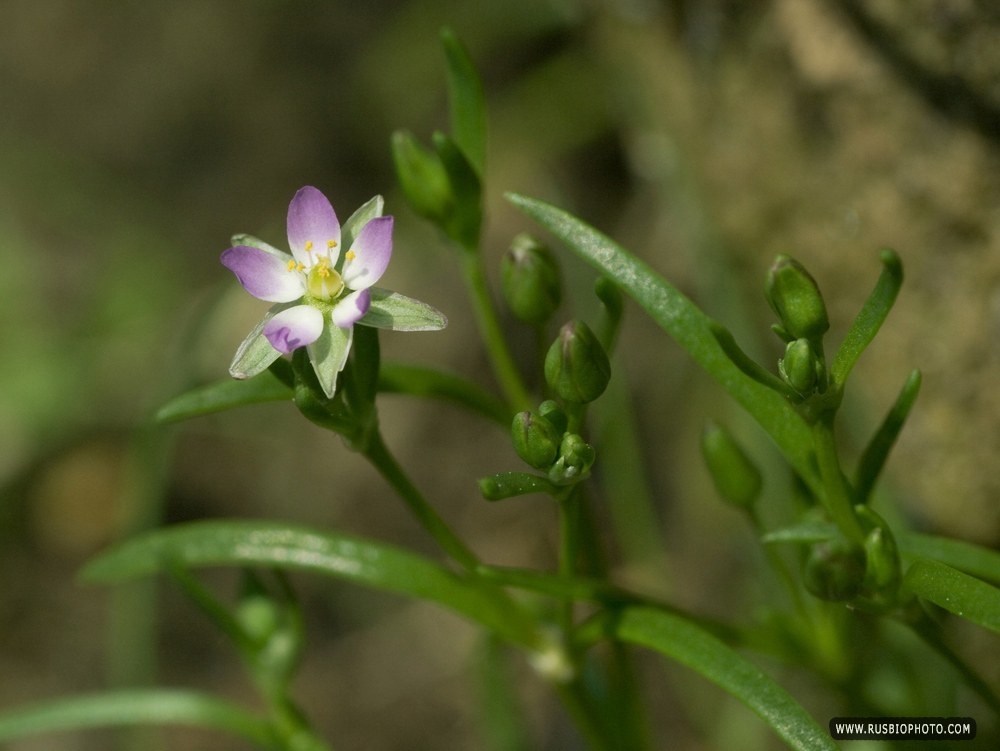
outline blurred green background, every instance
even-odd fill
[[[483,70],[491,121],[485,250],[493,279],[509,239],[531,225],[501,200],[506,189],[559,203],[617,239],[666,275],[768,365],[780,356],[760,286],[773,255],[790,252],[808,266],[823,288],[837,342],[875,282],[880,246],[896,247],[909,274],[895,311],[855,371],[841,430],[847,456],[855,456],[912,367],[923,369],[923,392],[891,462],[887,493],[911,525],[992,545],[1000,543],[1000,388],[1000,10],[989,0],[580,0],[293,2],[3,0],[0,14],[0,707],[113,685],[150,682],[198,687],[254,701],[233,652],[168,585],[112,594],[84,589],[72,578],[83,562],[116,538],[151,524],[223,516],[271,517],[336,527],[436,554],[374,471],[285,405],[267,405],[155,432],[142,427],[158,403],[189,386],[223,378],[236,347],[268,306],[248,297],[216,259],[234,232],[251,232],[281,247],[287,202],[302,184],[319,186],[343,218],[377,192],[397,218],[394,259],[383,284],[441,308],[452,322],[443,333],[383,335],[383,356],[435,364],[492,384],[451,251],[404,204],[395,187],[387,141],[394,128],[407,127],[423,138],[448,126],[438,28],[452,25]],[[788,481],[760,435],[655,326],[629,306],[616,367],[617,394],[600,419],[614,425],[634,412],[648,487],[607,487],[638,502],[640,521],[620,529],[615,578],[699,611],[745,620],[762,594],[746,561],[757,556],[742,518],[716,501],[696,450],[699,429],[708,416],[729,424],[767,469],[767,500],[781,510]],[[296,693],[327,738],[344,749],[484,748],[476,701],[479,634],[447,613],[335,583],[300,578],[309,624],[309,646]],[[487,505],[477,496],[476,478],[518,466],[505,434],[453,408],[385,396],[379,403],[388,441],[422,488],[486,561],[551,568],[555,557],[554,510],[534,497]],[[731,702],[675,669],[649,669],[656,738],[673,748],[769,748],[774,741]],[[574,736],[546,690],[516,661],[532,748],[572,749]],[[109,749],[112,735],[96,733],[23,742],[16,749]],[[590,272],[558,250],[584,315],[592,311]],[[171,730],[170,748],[237,748],[214,735]],[[997,646],[974,630],[963,637],[966,655],[996,666]],[[805,679],[791,677],[821,723],[837,708]],[[520,358],[529,365],[534,347],[530,332],[507,319]],[[234,591],[234,575],[209,575],[221,591]],[[609,532],[616,517],[599,507]]]

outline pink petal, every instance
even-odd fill
[[[221,262],[234,273],[241,284],[250,294],[259,299],[274,302],[290,302],[302,296],[306,290],[303,275],[295,271],[288,271],[286,261],[261,249],[249,246],[237,246],[227,249],[221,256]]]
[[[350,248],[343,267],[343,278],[347,286],[352,289],[365,289],[375,284],[385,271],[392,253],[393,216],[372,218],[362,229]],[[354,254],[352,259],[350,253]]]
[[[323,193],[311,186],[305,186],[297,192],[290,203],[287,216],[287,232],[290,249],[296,260],[308,266],[312,264],[310,258],[317,254],[329,255],[331,262],[338,258],[341,239],[341,229],[333,207]],[[332,239],[336,244],[332,249],[328,249],[328,243]],[[308,242],[312,242],[312,253],[306,250]]]
[[[319,337],[323,329],[323,314],[317,309],[308,305],[299,305],[283,311],[275,315],[264,327],[262,332],[274,348],[280,352],[287,353],[299,347],[311,344]]]
[[[332,322],[342,328],[349,328],[367,313],[371,303],[371,295],[369,289],[361,289],[341,299],[331,313]]]

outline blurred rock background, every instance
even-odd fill
[[[151,524],[223,516],[270,517],[344,529],[436,554],[373,470],[284,405],[268,405],[188,423],[165,433],[142,428],[158,403],[189,386],[223,377],[235,348],[266,307],[245,294],[216,260],[235,231],[251,232],[281,246],[287,201],[305,183],[325,191],[342,217],[379,191],[397,218],[396,252],[384,284],[442,308],[452,323],[443,333],[382,336],[384,356],[441,365],[488,384],[491,378],[449,249],[405,207],[395,187],[387,140],[401,126],[425,137],[446,124],[443,64],[436,31],[452,25],[482,68],[492,120],[486,246],[491,274],[512,235],[531,226],[501,200],[504,189],[537,195],[570,209],[638,253],[722,322],[766,364],[780,357],[760,283],[774,254],[791,253],[810,269],[825,293],[836,343],[874,285],[882,245],[899,250],[908,275],[896,308],[853,375],[841,432],[848,456],[856,455],[912,368],[924,371],[923,390],[890,464],[883,503],[915,526],[993,545],[1000,542],[997,457],[1000,425],[1000,11],[989,0],[547,0],[276,3],[177,0],[127,5],[85,0],[4,0],[0,13],[0,707],[113,685],[148,682],[198,687],[254,701],[232,652],[167,584],[112,593],[83,589],[72,578],[87,559],[122,534]],[[615,377],[632,391],[655,526],[621,530],[619,576],[689,607],[740,618],[760,595],[747,574],[751,532],[713,496],[695,447],[705,417],[726,421],[768,469],[767,496],[779,510],[788,480],[755,430],[640,311],[629,307]],[[311,638],[297,694],[336,748],[484,748],[475,701],[480,635],[450,615],[394,598],[300,576]],[[505,434],[451,408],[384,396],[380,410],[390,444],[419,484],[485,559],[498,564],[549,566],[554,562],[554,511],[533,497],[488,506],[477,497],[476,478],[517,466]],[[746,730],[743,711],[700,685],[691,695],[673,669],[656,672],[656,737],[674,748],[769,748],[774,739]],[[547,692],[515,662],[534,748],[572,749],[573,736]],[[15,749],[157,748],[154,736],[93,733],[27,740]],[[165,748],[238,748],[208,733],[169,731]],[[585,313],[592,274],[559,250]],[[534,346],[529,332],[509,326],[526,363]],[[222,591],[234,591],[236,578],[224,572],[208,576]]]

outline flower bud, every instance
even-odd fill
[[[814,390],[817,380],[817,371],[818,363],[809,341],[805,339],[797,339],[787,344],[784,359],[779,362],[779,370],[789,384],[801,394],[806,395]]]
[[[558,396],[568,401],[586,403],[598,398],[607,387],[611,373],[610,362],[601,344],[588,326],[580,320],[573,320],[563,326],[547,354],[544,368],[546,380]]]
[[[759,471],[728,431],[710,420],[702,434],[701,445],[702,452],[717,491],[724,501],[736,507],[748,510],[752,508],[760,494],[762,486],[762,478]]]
[[[821,599],[831,601],[842,601],[854,599],[860,592],[865,575],[865,560],[863,551],[844,539],[835,539],[817,543],[813,546],[805,565],[804,576],[804,585],[809,592]]]
[[[509,307],[520,321],[530,324],[541,324],[546,322],[560,306],[562,292],[558,264],[548,248],[525,232],[515,237],[501,264],[501,280],[503,295]]]
[[[520,458],[530,466],[539,469],[547,469],[555,462],[558,454],[560,442],[560,435],[548,420],[532,412],[526,411],[515,415],[512,426],[512,437],[515,450]]]
[[[902,578],[899,553],[896,543],[889,527],[879,515],[866,505],[858,504],[854,508],[860,524],[867,534],[864,543],[866,566],[864,581],[865,590],[874,594],[889,592],[894,593]]]
[[[595,452],[592,446],[586,443],[578,434],[568,434],[563,437],[559,450],[559,457],[549,471],[549,480],[558,485],[563,485],[575,482],[586,476],[595,459]]]
[[[568,424],[568,417],[558,403],[552,400],[546,400],[541,403],[538,408],[538,414],[549,421],[555,428],[557,432],[561,435],[566,431]]]
[[[421,145],[409,131],[400,130],[393,134],[391,143],[393,158],[398,180],[406,200],[415,213],[440,225],[453,212],[454,196],[446,169],[438,155]]]
[[[781,321],[782,326],[787,333],[797,339],[815,339],[822,336],[830,327],[824,302],[814,279],[799,262],[786,255],[779,255],[768,273],[765,289],[765,293],[769,303]]]

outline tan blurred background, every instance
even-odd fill
[[[383,356],[440,365],[492,384],[451,252],[405,207],[394,185],[387,140],[394,129],[407,126],[423,138],[446,126],[443,63],[436,32],[447,23],[464,39],[483,72],[492,122],[485,249],[492,276],[512,235],[531,226],[501,200],[504,189],[534,194],[568,208],[635,251],[736,332],[742,344],[772,367],[780,354],[760,285],[773,255],[790,252],[810,268],[825,293],[837,342],[877,279],[879,247],[898,249],[908,275],[896,308],[852,378],[841,431],[846,455],[854,458],[913,367],[924,371],[923,390],[890,464],[884,503],[913,526],[994,545],[1000,541],[997,457],[1000,435],[1000,10],[988,0],[621,0],[245,3],[174,1],[125,5],[87,0],[3,0],[0,14],[0,706],[142,681],[196,687],[254,701],[231,650],[169,586],[112,596],[77,586],[73,575],[86,560],[117,537],[148,524],[225,516],[282,518],[364,534],[437,555],[374,472],[286,405],[269,405],[191,422],[169,432],[138,430],[157,405],[188,386],[223,378],[233,351],[267,306],[247,297],[217,260],[233,232],[251,232],[282,246],[286,203],[304,183],[326,191],[342,219],[376,192],[397,217],[395,255],[384,284],[441,308],[452,324],[440,334],[383,335]],[[309,617],[309,647],[296,694],[337,749],[484,749],[475,702],[479,634],[447,613],[334,582],[297,577]],[[714,499],[695,447],[706,416],[729,423],[767,468],[767,498],[779,504],[788,480],[757,433],[640,311],[628,307],[615,380],[632,388],[655,525],[619,546],[620,577],[694,608],[740,618],[760,593],[745,576],[750,532]],[[476,478],[518,467],[504,432],[451,408],[387,396],[379,403],[388,441],[419,484],[486,560],[499,564],[553,566],[554,511],[535,497],[488,505],[477,496]],[[675,748],[767,748],[773,741],[713,692],[678,697],[668,680],[656,693],[656,737]],[[572,749],[573,736],[547,693],[516,660],[533,748]],[[17,750],[111,748],[116,736],[94,733],[24,742]],[[171,731],[168,748],[239,748],[216,735]],[[559,250],[586,315],[591,273]],[[525,363],[533,347],[530,333],[507,321]],[[222,593],[233,593],[235,576],[209,574]]]

